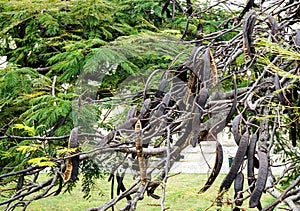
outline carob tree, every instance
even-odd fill
[[[300,5],[298,1],[288,0],[261,1],[257,5],[255,1],[249,0],[240,13],[218,25],[219,31],[212,33],[204,32],[200,15],[216,7],[231,6],[229,1],[221,1],[203,8],[189,1],[186,9],[181,7],[178,1],[168,1],[163,6],[162,13],[167,12],[169,18],[174,18],[174,12],[179,7],[187,16],[187,23],[183,38],[189,29],[189,22],[193,19],[199,20],[198,31],[195,40],[188,41],[180,40],[178,44],[194,45],[189,58],[185,63],[177,66],[172,65],[166,70],[156,70],[150,75],[141,91],[128,95],[124,94],[121,98],[109,98],[115,103],[125,101],[131,105],[125,121],[104,136],[99,130],[95,133],[86,133],[82,127],[74,128],[70,134],[68,151],[54,156],[50,159],[56,164],[51,167],[52,174],[50,178],[42,183],[36,178],[47,166],[31,165],[25,169],[0,175],[1,186],[10,179],[18,177],[16,186],[8,198],[2,201],[0,205],[5,205],[7,210],[13,210],[19,206],[26,208],[34,200],[60,194],[63,185],[75,182],[78,176],[78,167],[83,173],[91,164],[94,169],[106,168],[110,170],[112,182],[116,176],[117,186],[117,196],[112,195],[112,199],[104,204],[88,210],[105,210],[112,207],[125,197],[128,202],[122,210],[135,210],[138,201],[143,199],[145,193],[149,196],[161,200],[161,209],[164,210],[165,186],[160,197],[155,191],[163,183],[167,183],[169,171],[183,149],[190,144],[194,147],[202,141],[216,141],[216,159],[214,167],[206,183],[201,185],[200,194],[208,190],[220,172],[223,161],[222,141],[216,136],[227,126],[232,128],[232,133],[238,147],[233,163],[228,173],[221,183],[215,205],[220,206],[231,206],[236,210],[254,206],[261,210],[272,210],[283,201],[293,210],[297,210],[295,203],[300,200],[299,144],[300,128],[300,99],[299,95],[300,81],[300,33],[297,29],[300,18]],[[282,154],[281,162],[286,168],[279,177],[274,177],[271,170],[273,163],[272,156],[274,152]],[[83,95],[77,100],[79,109],[90,104],[101,104],[109,100],[96,100]],[[1,128],[1,138],[34,139],[42,141],[67,138],[65,137],[21,137],[5,136],[5,128]],[[128,169],[132,171],[136,180],[131,186],[126,188],[123,183],[124,174]],[[265,207],[260,203],[261,195],[266,191],[274,196],[275,200]],[[235,194],[231,200],[224,200],[224,193],[231,187],[233,182]],[[160,84],[153,78],[162,73]],[[275,188],[278,183],[282,185],[280,191]],[[115,157],[111,160],[107,159],[114,153]],[[79,150],[79,143],[86,147]],[[254,168],[258,168],[258,175],[254,173]],[[250,198],[248,205],[242,202]],[[244,178],[249,182],[244,186]]]

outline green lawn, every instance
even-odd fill
[[[202,211],[209,207],[217,196],[218,187],[224,175],[220,175],[214,186],[205,193],[203,194],[197,194],[198,191],[205,182],[208,175],[198,174],[180,174],[169,178],[167,185],[166,194],[165,206],[168,210],[183,211]],[[79,183],[71,194],[67,193],[53,197],[36,201],[31,204],[27,210],[32,211],[78,211],[97,206],[100,206],[110,199],[110,187],[111,183],[108,183],[107,180],[98,180],[97,182],[98,188],[92,192],[92,197],[88,200],[83,199],[83,195],[81,192],[81,187]],[[155,211],[160,210],[160,200],[156,200],[145,195],[145,199],[139,202],[137,209],[139,211]],[[270,196],[264,194],[262,200],[264,204],[273,200]],[[126,203],[126,199],[115,205],[115,210],[119,210]],[[131,178],[127,177],[125,181],[126,188],[132,183]],[[233,197],[233,190],[230,190],[225,197]],[[155,193],[160,196],[161,188],[158,188]],[[233,210],[228,206],[221,210]],[[216,207],[213,207],[208,210],[216,210]],[[102,191],[102,195],[99,195],[100,190]],[[245,202],[245,209],[247,205],[247,202]],[[255,209],[246,209],[249,210],[257,210]],[[3,207],[0,207],[1,211]]]

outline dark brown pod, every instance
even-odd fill
[[[242,136],[240,140],[239,146],[236,154],[233,160],[233,162],[228,174],[226,176],[223,180],[220,187],[220,192],[222,192],[224,190],[228,190],[232,184],[241,165],[244,159],[245,153],[246,155],[249,139],[249,133],[247,130]]]
[[[250,138],[250,142],[249,144],[247,154],[248,162],[247,169],[248,183],[249,187],[255,180],[254,175],[254,158],[256,146],[256,144],[258,137],[256,133]],[[254,189],[254,185],[251,189],[252,190]]]
[[[136,117],[137,107],[138,106],[131,106],[127,114],[126,120],[128,120],[128,119]]]
[[[244,15],[251,9],[252,9],[254,2],[254,0],[248,0],[246,4],[246,5],[243,10],[240,14],[238,18],[238,20],[241,20]]]
[[[234,139],[237,145],[239,145],[239,143],[241,138],[240,129],[241,115],[238,115],[233,119],[232,124],[232,131]]]
[[[201,125],[200,116],[202,116],[198,113],[197,113],[195,114],[194,114],[192,122],[192,132],[190,134],[190,138],[189,136],[190,142],[190,144],[194,147],[195,147],[198,141],[198,139],[200,132],[200,123]]]
[[[246,15],[243,22],[242,31],[243,31],[244,51],[245,57],[252,56],[255,52],[254,53],[254,48],[251,46],[252,42],[252,35],[256,19],[256,14],[254,10],[250,10]]]
[[[216,145],[216,154],[215,163],[212,171],[207,181],[204,186],[205,187],[202,187],[198,193],[202,193],[209,189],[217,177],[221,169],[223,161],[223,151],[222,146],[217,140]]]
[[[262,151],[258,150],[257,154],[258,153],[260,165],[257,178],[256,185],[250,197],[249,206],[251,208],[253,208],[259,206],[262,193],[264,190],[266,184],[268,173],[268,157],[267,153]]]
[[[197,101],[199,105],[203,110],[204,108],[208,98],[209,97],[207,88],[203,87],[201,90],[201,92],[198,100]]]
[[[234,198],[236,199],[235,203],[237,206],[241,206],[243,203],[243,201],[239,199],[242,199],[244,194],[240,193],[243,189],[244,181],[244,176],[242,172],[240,171],[236,176],[235,180],[234,181],[234,189],[235,193]],[[233,210],[239,210],[239,208],[235,209]]]
[[[65,181],[70,181],[68,180],[74,181],[76,180],[78,176],[79,166],[79,156],[75,156],[71,158],[69,158],[67,159],[65,175]],[[79,147],[78,134],[78,127],[76,127],[71,131],[68,145],[68,149],[78,148]],[[78,152],[78,150],[75,151]]]
[[[140,120],[141,119],[145,118],[146,114],[148,113],[151,106],[151,99],[148,98],[143,101],[139,116]]]
[[[168,81],[165,79],[163,79],[160,83],[156,92],[155,95],[156,98],[161,98],[163,95],[165,91],[166,85],[167,87]]]

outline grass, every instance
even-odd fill
[[[209,207],[216,198],[218,190],[218,185],[221,183],[222,179],[225,175],[220,175],[215,184],[206,193],[200,194],[196,194],[206,181],[208,175],[200,174],[180,174],[171,177],[168,179],[166,191],[165,206],[168,210],[177,211],[202,211]],[[98,180],[96,189],[92,191],[92,197],[87,200],[83,199],[83,194],[81,191],[81,186],[79,183],[71,194],[67,193],[61,194],[58,196],[47,198],[32,202],[27,210],[30,211],[79,211],[94,207],[100,206],[110,199],[110,189],[111,183],[108,183],[107,180]],[[160,210],[160,200],[156,200],[150,197],[145,194],[144,200],[138,202],[137,211],[156,211]],[[266,194],[263,194],[262,202],[263,206],[274,199]],[[115,211],[123,208],[126,203],[126,198],[115,206]],[[125,186],[128,187],[133,181],[130,177],[125,177]],[[224,199],[233,197],[233,190],[231,189],[227,194],[226,192]],[[232,207],[224,205],[221,210],[227,211],[232,210]],[[247,208],[248,201],[245,201],[243,207],[247,210],[257,210]],[[161,190],[159,186],[154,194],[161,195]],[[216,210],[215,206],[208,210]],[[0,210],[5,208],[0,206]]]

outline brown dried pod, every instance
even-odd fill
[[[239,146],[236,154],[233,160],[233,162],[228,174],[226,176],[223,180],[220,187],[220,192],[222,192],[224,190],[228,190],[232,184],[232,183],[234,180],[238,171],[239,170],[242,163],[247,150],[249,138],[249,133],[247,130],[242,136],[240,140]]]
[[[202,187],[198,193],[202,193],[209,189],[217,177],[221,169],[223,161],[223,151],[222,146],[217,140],[216,145],[216,152],[215,163],[212,171],[207,181],[203,187]]]
[[[254,2],[254,0],[247,0],[246,6],[245,6],[243,10],[240,14],[238,18],[238,20],[241,20],[242,18],[246,13],[247,12],[251,9],[252,9]]]
[[[232,124],[232,131],[234,139],[237,145],[239,145],[240,139],[241,139],[240,128],[241,119],[241,115],[238,115],[233,119]]]
[[[135,139],[136,150],[139,163],[140,174],[141,182],[144,185],[146,185],[147,181],[146,166],[143,150],[142,143],[142,134],[138,134],[136,138]],[[142,130],[142,126],[140,120],[138,120],[135,125],[135,130],[138,131]]]
[[[244,203],[243,202],[241,199],[243,198],[243,194],[240,192],[243,190],[244,180],[244,176],[241,170],[236,176],[236,177],[234,181],[234,187],[235,195],[234,193],[235,202],[236,206],[240,206]],[[236,211],[240,210],[240,209],[236,207],[232,210]]]
[[[156,92],[155,95],[156,98],[161,98],[163,95],[165,91],[166,85],[167,87],[168,81],[165,79],[163,79],[160,83]]]
[[[252,137],[251,135],[250,142],[248,147],[247,156],[248,160],[247,167],[248,185],[250,186],[255,180],[254,173],[254,159],[256,144],[258,137],[259,136],[255,133]],[[253,188],[250,188],[251,191],[253,191],[254,187],[253,185]]]
[[[126,120],[130,120],[128,119],[132,118],[136,117],[137,110],[137,106],[131,106],[127,114]]]
[[[243,43],[245,58],[249,56],[251,57],[255,52],[254,48],[251,46],[252,42],[252,35],[256,19],[256,14],[254,10],[250,10],[246,15],[244,19],[242,28],[243,32],[243,39],[244,43]]]
[[[209,51],[210,55],[211,69],[213,70],[211,71],[213,82],[213,86],[216,86],[218,82],[218,76],[217,67],[215,61],[215,60],[212,53],[210,52],[212,51]]]
[[[268,156],[266,152],[258,150],[259,161],[260,163],[257,180],[256,183],[255,187],[250,197],[249,206],[251,208],[257,207],[259,205],[261,196],[264,189],[267,181],[268,171]]]
[[[67,181],[71,180],[74,181],[76,180],[78,176],[79,166],[79,156],[75,156],[71,158],[68,158],[66,161],[66,169],[64,175],[64,180]],[[70,134],[70,136],[68,144],[68,149],[78,148],[79,147],[78,134],[78,127],[74,127],[76,128],[73,128]],[[80,150],[76,150],[77,153]]]

